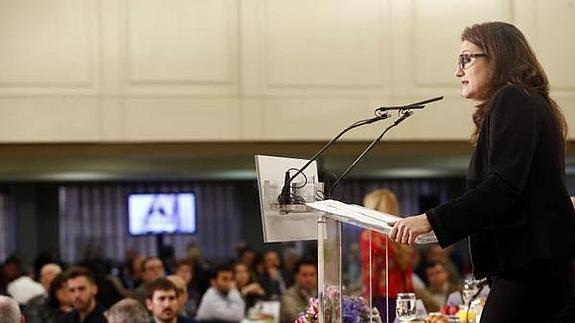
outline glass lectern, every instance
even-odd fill
[[[305,164],[308,160],[280,157],[256,155],[256,163],[264,238],[264,242],[270,242],[318,239],[318,291],[319,305],[318,322],[343,322],[344,315],[362,315],[360,322],[370,320],[371,310],[374,306],[372,302],[371,284],[362,285],[362,280],[371,282],[373,278],[371,258],[367,260],[369,269],[361,271],[362,262],[359,253],[359,238],[362,230],[373,230],[378,233],[389,234],[392,224],[397,218],[356,205],[350,205],[332,200],[316,201],[317,192],[322,186],[317,183],[317,168],[315,162],[303,172],[305,181],[302,185],[302,179],[296,179],[298,184],[294,187],[300,189],[300,193],[310,203],[288,206],[280,206],[277,198],[283,186],[285,172],[290,169],[297,169]],[[419,238],[418,243],[436,242],[432,233]],[[388,273],[387,265],[382,277],[375,277],[389,282]],[[357,310],[362,304],[368,313]],[[382,322],[392,322],[384,316]],[[389,250],[386,246],[385,251],[385,260]],[[307,310],[302,307],[301,312]]]

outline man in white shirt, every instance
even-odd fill
[[[204,295],[199,306],[196,319],[201,320],[226,321],[229,322],[238,322],[242,320],[244,316],[244,302],[239,292],[234,286],[233,273],[231,268],[226,266],[220,266],[213,271],[211,279],[211,286]]]
[[[12,296],[18,303],[20,305],[24,305],[31,299],[38,296],[47,293],[43,286],[39,283],[35,281],[28,275],[23,275],[8,284],[7,289],[8,294]]]

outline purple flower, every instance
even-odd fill
[[[366,301],[362,297],[356,296],[349,296],[343,295],[341,307],[343,323],[363,323],[370,322],[371,311]],[[318,319],[319,305],[319,300],[315,298],[311,298],[309,301],[308,306],[295,322],[296,323],[316,323]],[[330,297],[326,297],[326,301],[324,305],[326,320],[329,322],[339,310],[339,305],[337,301],[339,293],[332,292],[336,289],[331,289]]]
[[[342,319],[344,323],[356,323],[367,322],[369,319],[369,309],[367,304],[363,298],[355,296],[349,296],[351,297],[344,296],[342,303],[342,313],[343,317]]]

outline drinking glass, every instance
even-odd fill
[[[416,297],[414,293],[398,293],[396,301],[396,313],[398,318],[400,322],[403,321],[410,321],[416,319]]]
[[[478,292],[478,288],[477,281],[474,277],[469,277],[464,280],[462,291],[462,295],[464,306],[468,306],[473,296]]]

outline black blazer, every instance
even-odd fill
[[[561,132],[547,100],[539,94],[528,93],[518,86],[508,85],[498,91],[494,96],[481,128],[476,147],[470,162],[464,195],[445,204],[426,212],[429,221],[437,236],[440,246],[444,247],[466,237],[470,236],[470,252],[475,274],[479,276],[496,275],[520,269],[536,260],[556,258],[575,254],[575,212],[565,186],[564,145]]]

